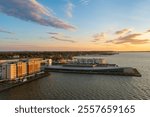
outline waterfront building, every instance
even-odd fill
[[[30,60],[27,64],[27,73],[29,74],[33,74],[34,72],[34,68],[32,60],[31,62]]]
[[[14,54],[13,59],[19,59],[21,57],[19,55],[15,55]]]
[[[28,75],[35,75],[33,74],[37,73],[41,71],[41,59],[37,58],[39,59],[27,59],[18,61],[12,62],[3,63],[1,67],[1,78],[4,80],[13,80],[22,79]]]
[[[41,65],[44,66],[51,66],[52,64],[52,59],[43,59],[45,60],[41,60]]]
[[[48,65],[51,66],[52,64],[52,59],[48,59]]]
[[[1,74],[2,72],[1,77],[1,78],[5,80],[6,78],[7,80],[7,64],[2,64]]]
[[[12,59],[8,60],[0,60],[0,64],[8,63],[13,62],[18,62],[20,60],[18,59]]]
[[[7,78],[10,80],[15,80],[17,76],[16,69],[17,68],[15,63],[10,63],[12,64],[8,64],[7,67]]]
[[[82,64],[107,64],[106,60],[100,57],[96,57],[84,56],[76,56],[78,57],[73,57],[73,63]]]
[[[15,80],[17,76],[16,70],[17,68],[15,63],[11,63],[7,64],[3,64],[2,67],[2,79],[7,80]]]
[[[39,60],[35,60],[34,63],[34,72],[40,72],[41,68],[41,62]]]
[[[17,62],[17,76],[18,78],[22,78],[27,75],[27,63],[25,62]]]
[[[27,63],[27,73],[29,74],[33,74],[40,71],[41,69],[41,61],[37,59],[29,59]]]
[[[68,60],[66,59],[61,59],[60,58],[59,63],[64,64],[68,63]]]

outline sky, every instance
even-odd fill
[[[150,51],[150,12],[150,0],[0,0],[0,51],[64,51]]]

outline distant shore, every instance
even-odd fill
[[[118,54],[118,52],[114,51],[8,51],[10,52],[3,51],[5,52],[0,52],[0,60],[6,59],[4,60],[13,59],[17,59],[32,58],[50,58],[54,60],[52,61],[55,61],[63,59],[72,59],[73,56],[88,55],[111,55]]]

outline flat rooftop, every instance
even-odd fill
[[[73,59],[105,59],[99,56],[74,56]]]

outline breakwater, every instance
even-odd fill
[[[45,70],[45,71],[50,72],[57,72],[68,73],[72,73],[87,74],[95,74],[108,75],[112,75],[127,76],[132,76],[141,77],[141,75],[136,68],[128,67],[93,67],[95,68],[87,67],[71,67],[55,66],[48,66],[50,67],[46,67]]]

